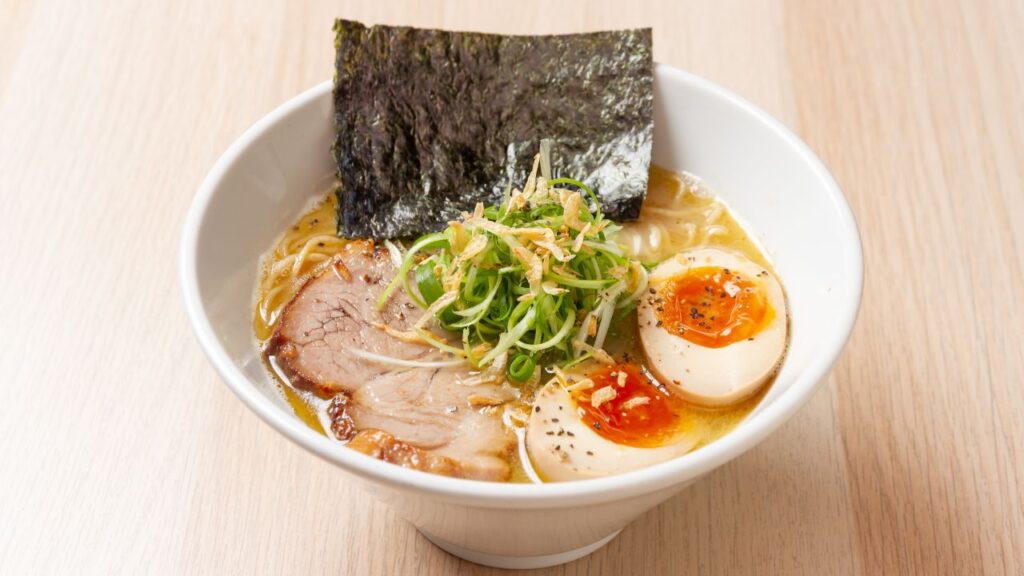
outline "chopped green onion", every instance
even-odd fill
[[[615,284],[617,282],[613,279],[586,280],[566,277],[552,272],[546,276],[562,285],[593,290],[597,290],[606,288]]]
[[[508,365],[507,370],[508,375],[511,380],[519,382],[525,382],[532,376],[536,366],[536,362],[531,356],[524,354],[517,354]]]
[[[432,262],[426,262],[416,267],[415,272],[415,277],[418,289],[420,294],[428,305],[431,304],[443,295],[444,291],[440,283],[434,273]]]
[[[601,348],[615,318],[634,308],[647,283],[647,272],[638,261],[628,258],[622,248],[606,235],[619,228],[603,218],[598,197],[589,186],[573,178],[551,178],[550,141],[541,146],[540,175],[521,191],[507,188],[500,204],[482,208],[440,233],[423,235],[402,254],[395,246],[391,254],[402,258],[396,275],[378,299],[377,306],[382,309],[397,286],[402,285],[413,301],[434,316],[441,327],[453,333],[453,343],[418,329],[421,336],[438,350],[464,357],[469,364],[481,369],[490,365],[505,372],[510,380],[520,383],[538,381],[539,365],[574,365],[593,354],[579,351],[573,340]],[[575,204],[575,198],[564,199],[556,189],[561,185],[573,186],[586,194],[593,207]],[[566,214],[565,206],[578,206],[578,214]],[[441,297],[451,303],[441,309],[435,304]]]
[[[415,255],[421,250],[428,248],[434,248],[449,244],[447,238],[442,234],[437,233],[426,235],[417,240],[406,253],[402,264],[398,272],[378,299],[376,306],[378,310],[383,309],[390,296],[399,283],[403,285],[407,293],[414,302],[425,310],[428,306],[420,296],[412,291],[409,282],[409,272],[415,260]]]

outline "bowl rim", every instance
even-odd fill
[[[835,311],[835,329],[819,343],[819,352],[778,398],[753,414],[727,434],[700,450],[642,469],[607,477],[559,483],[533,484],[503,483],[453,478],[407,469],[363,455],[319,434],[266,398],[232,361],[213,330],[200,297],[196,264],[199,247],[199,232],[209,205],[227,172],[243,152],[273,126],[330,93],[333,83],[328,79],[285,102],[244,131],[219,158],[201,184],[188,211],[182,233],[179,257],[179,275],[186,312],[199,344],[225,383],[252,411],[278,431],[312,453],[360,477],[401,489],[414,491],[440,499],[493,508],[533,508],[590,504],[620,500],[670,488],[705,474],[757,445],[789,419],[825,381],[852,331],[860,304],[863,286],[863,264],[861,240],[853,213],[834,178],[811,149],[782,123],[735,93],[699,76],[662,64],[656,64],[656,76],[666,76],[741,109],[773,132],[810,167],[839,215],[844,260],[847,264],[842,282],[848,286],[847,296]]]

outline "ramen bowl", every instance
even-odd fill
[[[288,101],[252,126],[222,155],[203,182],[188,213],[181,242],[180,275],[186,310],[200,345],[226,384],[257,415],[297,444],[332,463],[414,525],[426,538],[450,553],[474,562],[506,568],[542,567],[574,560],[604,545],[633,519],[674,495],[704,475],[756,446],[797,412],[826,380],[852,329],[861,297],[862,261],[858,231],[850,209],[835,181],[810,149],[780,123],[741,98],[708,81],[662,64],[655,70],[655,123],[654,162],[667,169],[695,173],[742,217],[769,255],[788,292],[791,326],[789,349],[777,378],[756,409],[725,437],[675,459],[620,475],[574,482],[537,484],[495,483],[445,477],[402,468],[358,453],[308,427],[293,412],[263,364],[252,332],[252,306],[261,255],[331,179],[335,169],[330,151],[333,138],[331,83],[325,82]]]

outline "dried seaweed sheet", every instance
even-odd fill
[[[334,148],[339,180],[339,235],[355,238],[395,238],[437,230],[479,201],[499,202],[508,184],[522,185],[543,137],[555,140],[553,167],[555,174],[580,179],[600,193],[603,210],[614,219],[636,219],[646,191],[652,137],[653,89],[650,28],[554,36],[514,36],[382,26],[367,27],[355,21],[337,20],[334,100],[337,135]]]

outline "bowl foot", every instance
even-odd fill
[[[593,543],[568,551],[545,555],[531,556],[511,556],[488,554],[465,548],[438,538],[420,530],[422,535],[435,545],[453,555],[476,564],[506,569],[531,569],[549,567],[569,562],[584,557],[606,544],[619,534],[619,530]]]

